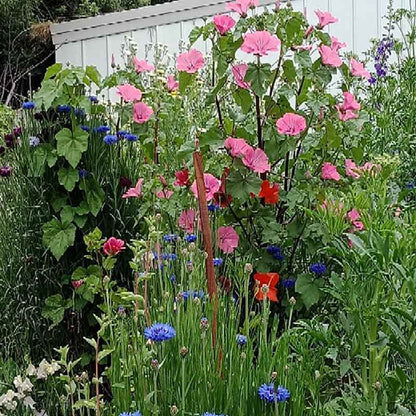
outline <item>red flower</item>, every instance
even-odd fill
[[[185,168],[175,173],[176,180],[174,183],[175,186],[189,186],[190,182],[189,181],[189,170]]]
[[[79,288],[79,287],[83,285],[84,281],[82,280],[78,280],[76,281],[72,281],[71,283],[73,287],[75,290]]]
[[[265,285],[269,287],[266,295],[268,299],[274,302],[278,302],[277,294],[277,290],[276,286],[279,281],[279,273],[256,273],[254,276],[255,282],[256,284],[254,288],[255,293],[255,298],[260,301],[262,301],[264,295],[262,287]]]
[[[260,198],[264,198],[264,200],[266,204],[271,204],[273,205],[278,203],[279,199],[279,194],[280,188],[279,184],[274,184],[271,186],[269,181],[264,179],[261,185],[261,189],[259,195]]]
[[[120,251],[124,249],[124,241],[120,239],[116,239],[115,237],[110,237],[104,245],[103,248],[104,253],[108,256],[117,255]]]
[[[231,195],[226,193],[226,181],[228,176],[231,170],[227,167],[225,167],[221,179],[221,183],[220,188],[218,192],[214,193],[214,203],[222,208],[228,207],[232,201],[232,199],[233,199]]]

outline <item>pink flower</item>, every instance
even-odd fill
[[[339,67],[342,65],[342,61],[338,54],[337,50],[332,49],[328,46],[324,45],[321,45],[318,49],[322,59],[322,63],[329,66],[334,67]]]
[[[258,148],[256,150],[250,147],[246,149],[245,155],[242,161],[244,165],[248,167],[251,170],[257,173],[263,173],[271,170],[271,168],[266,154],[263,150]]]
[[[350,211],[349,211],[347,215],[351,222],[357,221],[361,218],[359,213],[357,209],[355,208]]]
[[[259,2],[258,0],[236,0],[235,2],[226,4],[226,9],[237,13],[241,15],[239,16],[246,17],[247,13],[250,7],[254,7],[258,6]]]
[[[76,290],[83,285],[84,281],[85,280],[78,280],[74,281],[71,281],[71,283],[74,289]]]
[[[110,237],[104,245],[103,248],[104,253],[108,256],[111,256],[116,255],[125,248],[124,245],[124,241],[120,239],[116,239],[115,237]]]
[[[358,173],[360,169],[361,168],[357,167],[355,163],[350,159],[346,159],[345,162],[346,171],[346,175],[357,179],[358,178],[360,177],[360,174]]]
[[[147,62],[146,60],[140,60],[136,57],[133,57],[133,62],[137,73],[142,73],[147,72],[154,71],[155,67]]]
[[[166,189],[163,189],[163,190],[156,192],[156,196],[161,199],[168,199],[168,200],[173,196],[174,192],[170,190]]]
[[[196,215],[195,211],[193,209],[189,209],[183,211],[180,216],[178,222],[179,227],[186,230],[187,233],[193,233],[194,231],[194,226]]]
[[[336,166],[335,166],[328,162],[327,162],[322,166],[321,177],[324,180],[331,180],[338,181],[341,179],[340,175],[337,170]]]
[[[137,198],[142,196],[142,185],[145,179],[141,178],[137,181],[136,187],[128,189],[122,196],[123,199],[130,198]]]
[[[209,201],[213,198],[215,193],[219,191],[221,185],[221,181],[214,177],[213,175],[208,173],[204,173],[204,180],[206,196],[206,200]],[[195,180],[191,186],[191,190],[196,198],[198,199],[198,194],[196,180]]]
[[[364,230],[364,225],[362,221],[353,221],[353,224],[355,228],[355,230],[360,231]]]
[[[313,32],[314,28],[314,26],[309,26],[307,30],[306,29],[304,37],[307,38],[308,38],[311,33]]]
[[[117,91],[116,93],[122,97],[124,101],[129,102],[136,101],[140,101],[142,96],[142,92],[137,88],[130,84],[126,83],[127,84],[120,85],[117,87]]]
[[[371,74],[364,68],[364,64],[352,58],[350,62],[351,68],[351,72],[352,76],[359,77],[363,77],[367,79],[371,78]]]
[[[247,53],[256,55],[261,56],[267,56],[269,52],[274,51],[278,51],[280,47],[281,42],[276,36],[272,35],[267,31],[257,31],[252,33],[248,33],[244,35],[244,41],[241,47],[242,51]]]
[[[250,85],[250,83],[245,81],[244,80],[248,67],[248,65],[244,63],[238,65],[234,65],[232,68],[232,73],[236,82],[239,87],[245,89],[249,89]]]
[[[224,143],[224,147],[229,151],[232,157],[240,157],[245,156],[248,149],[252,147],[243,139],[230,137],[226,139]]]
[[[195,49],[191,49],[189,52],[185,52],[180,54],[177,59],[177,67],[178,71],[183,71],[192,74],[196,72],[204,66],[204,58],[201,52]]]
[[[139,124],[143,124],[148,121],[151,116],[153,113],[153,109],[145,104],[144,102],[139,102],[134,104],[133,114],[133,118],[135,122]]]
[[[338,19],[332,16],[331,13],[327,12],[323,12],[319,10],[316,10],[315,12],[319,20],[318,27],[321,29],[330,24],[338,22]]]
[[[314,46],[315,45],[310,44],[308,45],[294,45],[291,47],[293,50],[308,51],[312,50]]]
[[[358,118],[358,112],[362,106],[355,99],[354,95],[346,91],[342,94],[344,95],[344,100],[342,105],[338,104],[335,106],[338,111],[339,119],[342,121],[346,121],[352,119]]]
[[[232,253],[238,245],[239,241],[239,237],[233,227],[229,226],[227,227],[220,227],[218,230],[218,244],[220,249],[225,253]]]
[[[167,88],[169,92],[177,91],[179,87],[179,83],[176,81],[172,75],[169,75],[167,79]]]
[[[291,113],[287,113],[277,121],[276,124],[278,132],[283,135],[296,136],[303,132],[306,128],[306,120],[301,116],[297,114]]]
[[[227,15],[217,15],[213,18],[213,22],[217,29],[220,34],[220,35],[224,35],[231,29],[235,26],[235,20],[231,17]]]
[[[342,48],[348,47],[346,43],[342,43],[334,36],[332,36],[331,39],[331,49],[338,51]]]
[[[376,173],[380,173],[381,169],[381,166],[373,163],[371,162],[367,162],[360,168],[363,172]]]
[[[175,186],[188,186],[189,184],[189,173],[188,169],[182,169],[184,170],[177,171],[175,174],[176,180],[174,183]]]

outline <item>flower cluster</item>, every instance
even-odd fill
[[[321,275],[325,273],[327,269],[325,264],[317,262],[318,263],[315,263],[311,264],[309,268],[310,272],[314,273],[317,275]]]
[[[269,403],[282,402],[286,402],[290,398],[290,394],[289,390],[282,386],[278,386],[277,390],[275,390],[274,383],[268,384],[263,384],[259,387],[258,392],[260,399],[265,401]]]
[[[273,245],[269,245],[267,248],[267,252],[273,256],[276,260],[280,261],[284,261],[285,257],[283,253],[282,254],[282,250],[280,247]]]
[[[374,67],[378,78],[382,78],[386,76],[388,71],[388,59],[390,58],[394,44],[394,40],[384,37],[380,42],[377,48]],[[377,78],[371,77],[369,80],[370,83],[375,83]]]

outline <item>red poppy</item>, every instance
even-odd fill
[[[262,184],[261,185],[261,189],[259,195],[260,198],[264,198],[264,202],[267,204],[271,204],[273,205],[278,203],[279,199],[279,194],[280,188],[279,184],[276,184],[270,185],[270,182],[267,180],[263,180]]]
[[[254,276],[255,282],[256,284],[254,288],[255,296],[256,300],[262,301],[264,295],[262,290],[262,286],[264,285],[268,286],[268,291],[266,295],[268,299],[274,302],[278,302],[277,294],[277,290],[276,286],[279,281],[279,273],[256,273]]]

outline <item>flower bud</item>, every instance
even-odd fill
[[[315,379],[319,379],[320,377],[321,376],[319,371],[317,370],[315,370]]]
[[[242,351],[241,354],[241,359],[246,359],[247,356],[245,351]]]
[[[277,377],[278,373],[275,371],[274,370],[271,374],[271,380],[274,381],[278,378]]]
[[[248,274],[252,273],[253,269],[253,268],[252,264],[248,263],[246,263],[244,267],[244,269],[245,273],[249,273]]]
[[[200,322],[200,326],[201,330],[206,331],[207,331],[208,327],[209,327],[209,323],[207,318],[203,317],[204,318],[201,318]]]
[[[110,278],[107,274],[103,279],[103,282],[104,284],[108,284],[110,282]]]
[[[261,287],[261,291],[265,296],[269,291],[269,286],[265,284],[264,283]]]
[[[177,406],[176,405],[172,405],[170,408],[170,413],[172,416],[176,416],[178,414],[179,410]]]
[[[187,347],[183,346],[180,350],[180,354],[182,358],[185,358],[189,351],[189,349]]]
[[[296,300],[293,296],[289,299],[289,303],[293,306],[296,304]]]
[[[375,390],[380,391],[382,386],[380,382],[378,381],[374,383],[374,386]]]
[[[150,365],[153,370],[156,371],[159,369],[159,361],[156,359],[152,359],[151,363]]]

